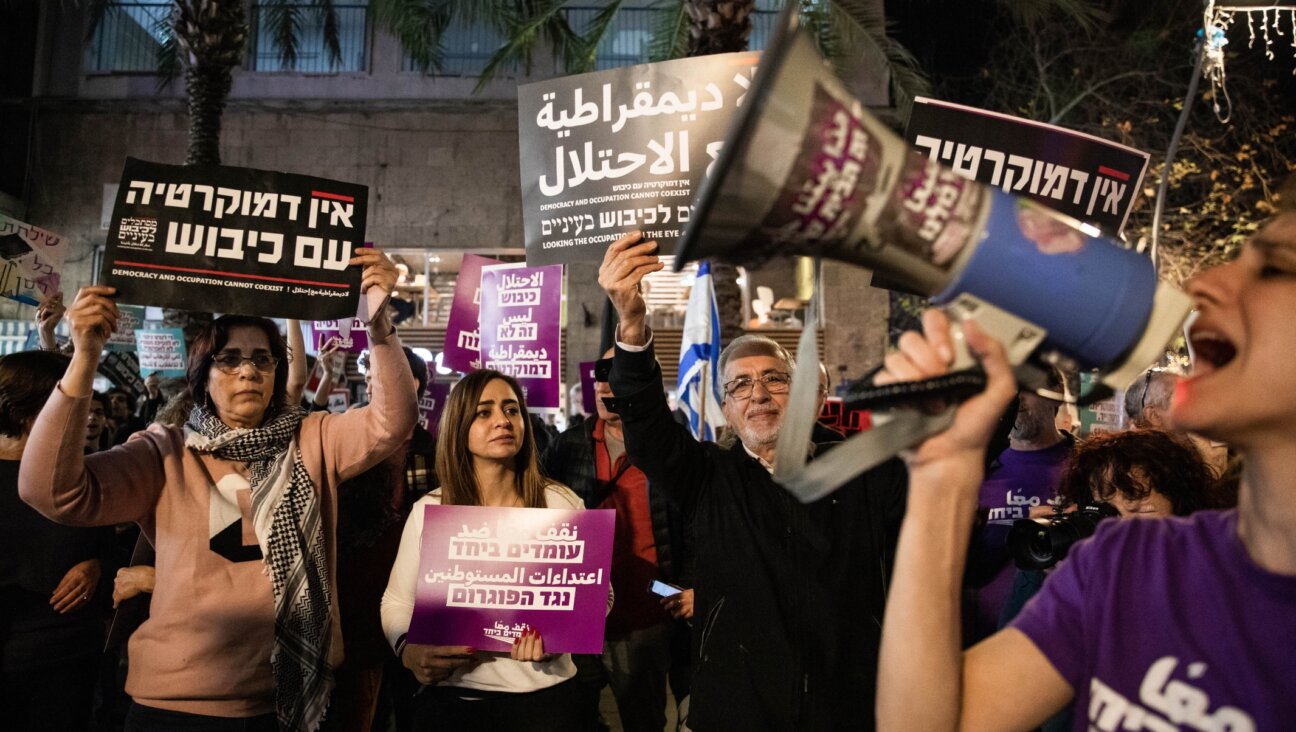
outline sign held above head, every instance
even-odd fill
[[[350,318],[357,313],[362,270],[347,263],[364,240],[368,187],[306,176],[224,166],[174,166],[127,159],[112,218],[99,281],[117,288],[121,302],[207,312],[238,313],[308,320]]]
[[[659,243],[661,253],[670,253],[689,219],[691,197],[717,158],[728,123],[741,106],[761,53],[744,52],[675,60],[553,79],[519,87],[520,170],[527,263],[533,265],[601,260],[608,245],[627,232],[638,229]]]

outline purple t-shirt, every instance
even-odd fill
[[[1028,636],[1076,691],[1074,729],[1107,732],[1118,730],[1290,730],[1296,728],[1296,578],[1264,571],[1251,560],[1237,536],[1237,510],[1200,512],[1184,519],[1104,521],[1092,539],[1077,545],[1012,624]]]
[[[981,485],[978,504],[987,522],[978,535],[979,547],[975,558],[981,578],[976,584],[975,619],[969,644],[993,634],[997,630],[1001,611],[1010,593],[1015,569],[1006,547],[1006,538],[1015,519],[1028,518],[1031,507],[1043,505],[1053,498],[1074,442],[1068,435],[1063,441],[1051,447],[1035,451],[1004,450],[999,457],[999,465]]]

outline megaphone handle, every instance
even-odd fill
[[[983,391],[986,384],[986,376],[979,367],[957,371],[928,379],[877,386],[870,383],[874,372],[867,375],[843,395],[843,408],[847,410],[882,410],[916,402],[936,399],[951,402],[959,402]]]

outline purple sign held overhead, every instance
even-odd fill
[[[489,651],[506,651],[527,628],[535,628],[542,636],[546,653],[601,653],[609,587],[614,518],[613,510],[575,510],[428,505],[425,510],[416,601],[407,639],[413,644],[466,645]]]
[[[481,276],[483,266],[500,264],[500,261],[465,253],[458,273],[452,305],[448,318],[443,351],[443,366],[465,373],[481,368],[478,331]]]
[[[519,263],[487,266],[482,269],[480,311],[479,315],[481,356],[484,367],[498,370],[520,381],[529,410],[541,412],[554,412],[560,409],[560,328],[562,285],[562,265],[528,267]]]
[[[439,420],[451,388],[450,384],[434,382],[430,380],[424,392],[419,398],[419,424],[434,437],[438,436]]]
[[[358,354],[366,350],[369,346],[367,325],[357,317],[349,320],[312,321],[313,344],[316,351],[322,349],[332,337],[339,340],[341,349],[347,352]]]

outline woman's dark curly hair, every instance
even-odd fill
[[[1119,493],[1132,502],[1142,500],[1155,491],[1168,498],[1174,515],[1185,516],[1198,510],[1223,507],[1225,500],[1217,492],[1213,473],[1196,448],[1184,438],[1160,430],[1141,429],[1121,432],[1093,434],[1074,448],[1057,491],[1066,505],[1081,505],[1097,499],[1107,501]]]
[[[68,366],[70,359],[60,354],[43,351],[23,351],[0,357],[0,434],[16,438],[26,434]]]
[[[279,413],[287,404],[287,380],[289,367],[286,342],[273,320],[261,317],[241,315],[225,315],[216,319],[196,337],[190,349],[186,372],[189,392],[195,403],[212,409],[207,389],[212,360],[227,344],[231,330],[237,327],[251,327],[262,331],[266,336],[271,354],[278,360],[274,376],[274,390],[264,418],[267,422]]]

